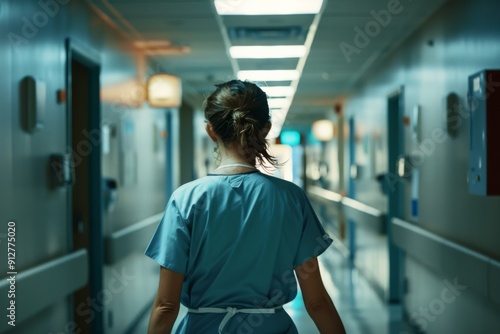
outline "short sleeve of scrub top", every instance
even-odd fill
[[[294,267],[298,266],[306,262],[312,258],[320,255],[330,246],[333,241],[325,231],[317,216],[314,211],[310,202],[305,194],[303,194],[303,223],[302,232],[294,261]]]
[[[161,266],[185,276],[189,257],[190,232],[185,221],[181,216],[174,199],[171,199],[167,205],[165,212],[145,252],[146,255],[158,262]]]

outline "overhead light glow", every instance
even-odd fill
[[[265,86],[260,88],[270,97],[288,97],[294,95],[295,92],[293,87],[289,86]]]
[[[312,132],[316,140],[324,142],[332,140],[334,137],[334,125],[331,120],[324,119],[326,120],[319,120],[313,123],[312,128]]]
[[[215,7],[219,15],[284,15],[307,14],[317,14],[321,9],[324,0],[275,0],[271,1],[267,0],[214,0]]]
[[[272,124],[272,126],[270,131],[266,137],[266,139],[272,139],[277,138],[280,134],[284,121],[274,121],[273,119]]]
[[[276,109],[272,109],[271,112],[271,118],[272,126],[270,131],[266,137],[268,139],[272,139],[277,138],[280,134],[283,125],[285,121],[288,110],[283,108],[278,108]]]
[[[287,109],[281,108],[278,108],[271,110],[271,119],[273,127],[275,127],[275,129],[278,125],[280,129],[282,125],[283,125],[286,118],[287,113]]]
[[[306,47],[303,45],[276,45],[272,46],[233,46],[229,49],[231,57],[235,59],[256,59],[279,58],[299,58],[303,57],[306,53]]]
[[[289,106],[291,101],[289,98],[270,98],[272,99],[268,99],[268,104],[270,109],[281,109]]]
[[[179,107],[181,103],[182,95],[182,84],[180,78],[176,76],[168,74],[155,74],[148,79],[147,86],[148,101],[151,107]]]
[[[300,73],[296,70],[252,70],[248,71],[238,71],[238,79],[242,80],[259,81],[293,81],[299,79]]]
[[[271,108],[269,109],[272,115],[278,115],[280,119],[284,117],[286,115],[286,111],[285,108]]]

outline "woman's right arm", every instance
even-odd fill
[[[179,311],[182,286],[185,276],[160,266],[160,278],[158,291],[152,309],[149,323],[148,334],[163,334],[170,333],[177,317]]]
[[[303,296],[304,304],[308,313],[316,325],[321,334],[345,334],[346,332],[341,319],[332,301],[325,288],[321,278],[318,262],[316,257],[315,257],[295,268],[295,270]]]

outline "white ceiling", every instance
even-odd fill
[[[205,95],[213,90],[215,83],[235,78],[237,69],[295,69],[298,59],[272,60],[267,59],[234,61],[228,56],[227,45],[304,44],[305,35],[287,39],[254,40],[249,38],[235,40],[230,37],[229,29],[242,27],[249,28],[269,28],[298,27],[307,33],[315,15],[265,16],[217,16],[212,0],[91,0],[101,11],[115,22],[117,26],[133,40],[166,40],[178,46],[189,46],[190,53],[182,55],[152,56],[164,69],[182,78],[185,99],[200,107]],[[386,9],[391,0],[323,0],[326,1],[305,67],[287,117],[287,122],[310,123],[331,111],[334,99],[351,91],[360,77],[405,39],[429,16],[447,0],[401,0],[402,12],[392,16],[390,23],[379,32],[359,54],[353,53],[350,64],[345,58],[339,45],[344,42],[354,45],[355,27],[363,29],[367,23],[374,20],[370,12]]]

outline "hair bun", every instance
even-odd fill
[[[242,111],[238,110],[235,110],[232,115],[233,118],[233,122],[238,125],[241,124],[245,121],[246,117],[246,113]]]
[[[204,101],[203,106],[206,120],[212,125],[214,131],[225,146],[234,145],[245,161],[252,164],[258,163],[263,165],[267,162],[274,166],[279,165],[277,159],[268,152],[268,143],[265,136],[269,130],[270,113],[267,96],[256,84],[250,82],[238,80],[232,80],[218,85],[216,90]]]

